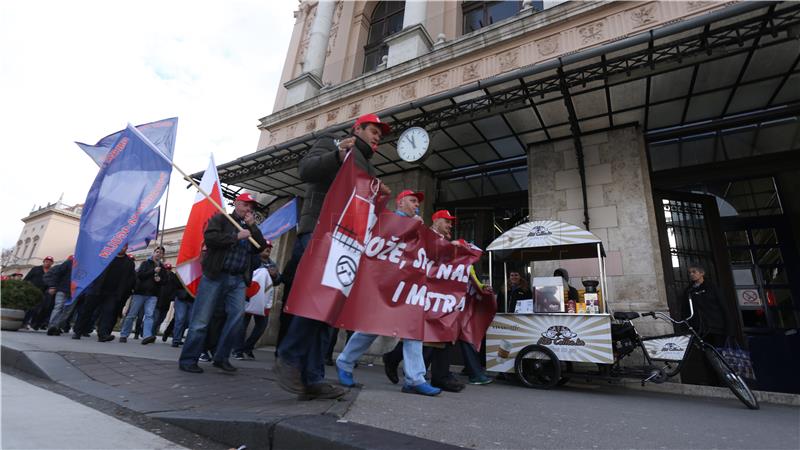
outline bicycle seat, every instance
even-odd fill
[[[614,312],[613,315],[614,319],[619,320],[631,320],[640,317],[640,314],[637,312]]]

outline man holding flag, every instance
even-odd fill
[[[208,221],[203,237],[206,250],[202,258],[202,276],[198,285],[196,298],[186,340],[179,359],[179,369],[192,373],[203,373],[197,363],[203,350],[210,321],[218,302],[224,302],[224,307],[227,317],[213,359],[213,365],[227,372],[232,372],[238,370],[228,362],[232,346],[237,343],[242,330],[246,286],[250,284],[252,273],[251,267],[252,257],[265,247],[266,243],[255,221],[253,211],[256,201],[249,193],[243,193],[236,197],[234,204],[234,211],[230,216],[240,225],[241,231],[221,212],[215,215]],[[252,237],[259,245],[257,247],[248,241]]]

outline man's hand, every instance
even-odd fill
[[[340,162],[343,162],[347,152],[355,145],[355,136],[350,137],[339,141],[338,148],[339,155],[338,156]]]
[[[391,193],[391,189],[385,184],[381,182],[380,183],[380,192],[386,195],[390,195]]]
[[[161,269],[160,266],[156,266],[154,270],[156,274],[160,272]]]
[[[273,267],[269,267],[271,268],[268,268],[268,272],[271,278],[276,278],[278,273],[277,268]]]
[[[251,226],[251,225],[255,224],[255,217],[253,213],[251,212],[247,212],[245,215],[244,220],[246,224]]]
[[[244,239],[248,239],[251,235],[250,231],[248,230],[240,230],[237,235],[237,239],[241,240]]]
[[[56,293],[56,288],[54,287],[52,287],[47,289],[48,294],[53,295]]]

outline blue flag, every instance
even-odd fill
[[[144,214],[140,220],[141,221],[141,225],[137,232],[133,235],[131,237],[128,244],[128,251],[131,252],[146,248],[152,240],[156,238],[158,232],[160,220],[160,206],[158,206]]]
[[[139,131],[151,142],[166,156],[171,160],[174,152],[174,147],[177,129],[178,118],[170,118],[159,121],[135,126],[135,128]],[[126,130],[120,130],[101,139],[94,145],[85,144],[80,142],[75,143],[82,149],[98,164],[101,168],[108,152],[120,137]]]
[[[145,216],[157,204],[167,187],[171,171],[171,162],[141,133],[130,125],[112,145],[90,189],[84,204],[73,263],[71,286],[71,302],[99,276],[123,246],[136,236],[143,223],[147,223]]]
[[[258,226],[266,240],[274,240],[297,225],[297,199],[296,197],[273,213]]]

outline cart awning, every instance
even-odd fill
[[[597,257],[597,244],[600,244],[601,254],[605,256],[601,240],[589,231],[568,223],[551,220],[541,220],[528,222],[517,226],[507,231],[497,238],[487,247],[488,251],[496,252],[498,259],[524,259],[529,261],[586,258]]]

